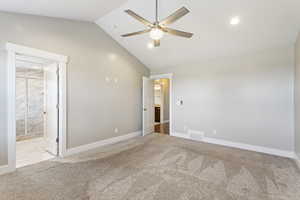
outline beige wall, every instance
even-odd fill
[[[141,130],[142,75],[149,75],[149,70],[134,57],[112,39],[102,30],[96,25],[91,23],[25,15],[12,14],[0,12],[0,47],[2,50],[0,56],[0,109],[1,113],[0,118],[0,165],[7,163],[6,124],[6,74],[4,60],[4,46],[6,42],[10,42],[69,56],[70,60],[68,67],[68,113],[68,133],[67,137],[68,141],[68,148],[74,147],[125,134]],[[119,133],[114,133],[115,128],[119,129]],[[107,76],[111,81],[106,81]]]
[[[296,60],[295,67],[295,138],[296,152],[299,158],[300,158],[300,35],[299,33],[297,40],[295,48],[295,62]]]
[[[294,112],[293,99],[294,65],[294,47],[279,47],[243,56],[228,58],[221,58],[205,62],[191,63],[186,62],[184,66],[177,65],[171,68],[153,71],[152,74],[165,73],[173,73],[173,117],[174,121],[173,131],[180,133],[187,134],[188,130],[203,131],[207,137],[214,138],[283,150],[294,151]],[[183,106],[176,105],[176,100],[183,100]]]

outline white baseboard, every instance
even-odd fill
[[[187,139],[191,139],[189,135],[187,134],[175,132],[174,132],[170,134],[171,136],[183,138]]]
[[[73,148],[67,149],[66,153],[62,156],[64,157],[76,154],[90,150],[100,147],[113,144],[130,139],[135,137],[143,135],[141,131],[137,131],[139,132],[135,132],[125,135],[116,137],[107,139],[106,140],[102,140],[97,142],[88,144]]]
[[[243,143],[233,142],[225,140],[212,138],[204,137],[202,141],[203,142],[207,143],[220,145],[230,147],[246,150],[258,152],[268,154],[273,155],[290,158],[295,159],[295,153],[291,151],[288,151],[271,148],[253,145],[245,144]],[[191,138],[189,134],[181,133],[173,133],[172,136],[179,137],[192,140],[196,140],[195,139]]]
[[[246,144],[242,143],[231,142],[229,141],[211,138],[204,138],[204,142],[208,143],[221,145],[231,147],[247,150],[274,155],[284,157],[293,158],[294,160],[295,156],[294,152],[290,151],[281,150],[277,149],[259,146]]]
[[[14,171],[16,170],[12,169],[7,165],[2,165],[4,166],[0,166],[0,175],[1,175],[13,172]]]

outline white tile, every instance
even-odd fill
[[[45,151],[46,147],[46,144],[44,138],[36,138],[34,139],[27,140],[21,141],[16,143],[16,167],[19,168],[24,166],[31,165],[36,163],[54,158],[54,156]]]

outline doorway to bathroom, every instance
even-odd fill
[[[40,58],[21,55],[17,55],[16,58],[16,166],[17,168],[51,159],[58,155],[58,127],[59,114],[58,110],[59,94],[59,83],[58,64],[52,61]]]
[[[67,97],[66,93],[67,89],[67,82],[66,69],[68,60],[67,56],[57,54],[42,50],[11,43],[6,43],[7,57],[7,73],[8,76],[7,99],[8,104],[7,111],[8,126],[7,137],[8,171],[13,172],[17,168],[33,164],[59,156],[63,157],[66,153],[67,149],[67,138],[66,134],[67,122]]]

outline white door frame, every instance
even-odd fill
[[[160,89],[161,87],[160,92],[160,102],[161,100],[160,109],[160,122],[161,124],[164,123],[164,97],[165,99],[163,86],[160,82]]]
[[[67,85],[66,66],[67,68],[68,57],[63,55],[56,54],[49,52],[20,45],[15,44],[11,43],[6,43],[7,57],[7,70],[8,74],[7,85],[7,89],[8,111],[7,110],[8,124],[7,138],[8,140],[7,144],[8,150],[8,163],[9,171],[16,171],[16,109],[15,111],[16,103],[15,101],[16,97],[16,85],[15,81],[16,77],[16,56],[19,54],[46,59],[52,61],[57,62],[59,69],[59,92],[60,96],[59,111],[59,156],[63,156],[66,152],[66,145],[67,111],[67,103],[66,99],[67,91],[66,89]]]
[[[171,73],[167,73],[169,74],[160,74],[152,75],[151,74],[150,79],[154,80],[157,79],[169,79],[169,110],[169,132],[170,136],[173,136],[173,102],[173,74]]]

